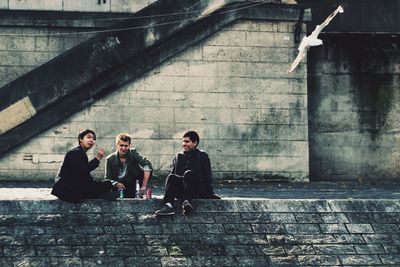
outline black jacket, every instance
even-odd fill
[[[90,172],[99,166],[99,159],[95,158],[89,162],[86,154],[81,146],[79,146],[69,151],[68,151],[60,168],[58,175],[57,180],[53,187],[51,194],[52,194],[63,200],[71,202],[79,202],[85,198],[85,191],[95,182],[93,178],[90,174]]]
[[[213,195],[212,178],[212,174],[211,165],[209,157],[207,153],[198,149],[188,152],[180,152],[174,157],[172,167],[171,174],[182,176],[186,170],[191,170],[192,172],[197,178],[201,187],[200,194],[200,198],[209,198]]]

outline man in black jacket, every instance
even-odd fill
[[[51,193],[62,200],[73,203],[78,203],[87,198],[97,198],[101,197],[112,190],[113,186],[110,181],[96,182],[90,174],[90,172],[99,166],[100,161],[103,157],[105,153],[104,149],[100,149],[97,153],[96,157],[89,162],[86,152],[93,147],[96,141],[96,136],[93,130],[85,130],[78,135],[79,146],[67,152],[58,174],[56,183],[54,185]]]
[[[200,140],[198,134],[193,131],[188,131],[183,136],[182,144],[183,152],[178,153],[173,160],[172,169],[166,180],[165,188],[164,201],[165,204],[163,208],[156,211],[155,214],[162,216],[175,214],[173,203],[175,198],[183,200],[182,205],[182,209],[185,214],[188,214],[193,208],[191,202],[193,198],[212,198],[216,199],[220,198],[213,193],[212,182],[212,174],[210,160],[208,154],[201,150],[197,149]]]

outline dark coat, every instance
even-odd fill
[[[173,160],[172,168],[170,174],[174,174],[180,176],[182,176],[187,170],[191,170],[193,174],[197,179],[200,188],[199,192],[200,192],[199,198],[209,198],[214,195],[213,191],[212,182],[212,174],[211,165],[209,157],[207,153],[198,149],[188,152],[181,152],[176,155]]]
[[[70,202],[77,203],[88,197],[91,188],[96,188],[96,183],[90,173],[93,170],[99,166],[99,159],[95,158],[89,162],[86,154],[82,148],[79,146],[69,151],[68,151],[60,168],[56,183],[54,185],[51,193],[61,199]],[[112,188],[111,182],[107,182],[110,183],[106,187]]]

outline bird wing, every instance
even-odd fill
[[[288,71],[289,74],[298,66],[300,62],[306,54],[307,52],[307,48],[302,48],[304,49],[300,50],[297,56],[291,65]]]
[[[317,38],[317,37],[324,27],[326,27],[330,22],[337,14],[338,13],[343,13],[344,11],[342,7],[342,6],[339,5],[338,8],[329,15],[322,24],[316,26],[315,30],[309,35]]]

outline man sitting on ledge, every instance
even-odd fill
[[[212,174],[210,160],[208,154],[201,150],[197,149],[200,140],[198,134],[193,131],[188,131],[183,135],[182,146],[184,151],[179,153],[173,158],[172,170],[166,179],[164,199],[165,206],[154,213],[160,216],[174,215],[175,213],[173,206],[174,198],[182,199],[182,210],[184,214],[188,214],[193,208],[191,202],[193,198],[209,198],[218,199],[220,198],[213,193],[213,189],[211,184],[212,180]]]
[[[100,161],[103,157],[105,153],[104,149],[100,149],[97,153],[96,157],[89,162],[86,152],[93,147],[96,142],[96,136],[93,130],[85,130],[78,135],[79,146],[67,152],[58,174],[56,182],[53,187],[51,194],[56,196],[62,200],[73,203],[79,203],[83,200],[89,198],[99,198],[104,196],[112,190],[113,186],[110,181],[96,182],[90,174],[90,172],[99,166]]]

